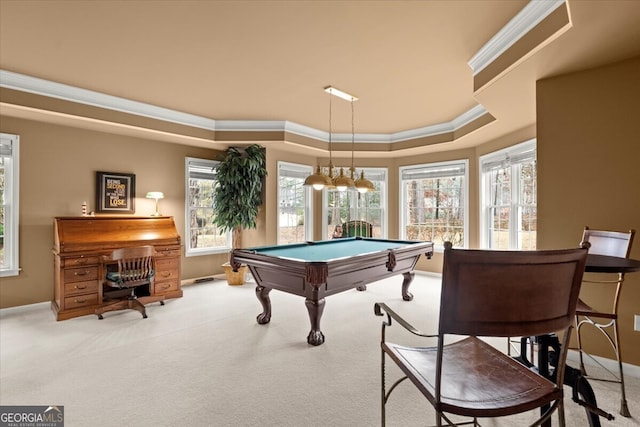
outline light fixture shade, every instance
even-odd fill
[[[163,192],[153,191],[154,192],[150,192],[146,193],[146,198],[157,199],[163,199],[164,197],[164,196]]]
[[[360,178],[358,178],[355,182],[355,186],[358,192],[363,193],[367,192],[368,191],[374,191],[375,187],[373,183],[364,177],[364,171],[361,171]]]
[[[355,185],[354,181],[350,178],[348,176],[344,175],[344,169],[340,167],[339,175],[333,179],[333,183],[339,192],[340,191],[344,191],[348,188],[353,188]]]
[[[318,165],[315,173],[307,177],[304,182],[304,186],[312,186],[316,190],[322,190],[326,186],[330,185],[331,181],[321,170],[320,165]]]
[[[163,192],[155,191],[150,192],[146,193],[146,198],[155,199],[155,212],[150,215],[156,217],[158,216],[162,216],[161,215],[158,209],[158,200],[164,198],[164,196]]]

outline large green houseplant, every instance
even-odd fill
[[[232,231],[232,249],[237,249],[240,245],[240,238],[242,229],[256,228],[256,221],[262,201],[261,196],[263,181],[267,173],[265,148],[256,143],[245,148],[231,147],[225,150],[224,155],[216,168],[216,186],[214,190],[213,205],[215,218],[214,222],[223,232]],[[243,283],[243,273],[239,284]],[[232,270],[226,267],[226,271]]]

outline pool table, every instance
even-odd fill
[[[264,310],[257,317],[257,323],[262,324],[269,323],[271,316],[271,306],[269,293],[274,289],[305,297],[305,302],[310,319],[311,329],[307,338],[308,343],[315,346],[323,344],[325,338],[320,328],[320,323],[325,303],[325,297],[354,288],[365,290],[366,284],[399,274],[403,274],[402,296],[405,301],[412,301],[413,295],[407,290],[414,277],[414,268],[421,254],[431,258],[433,251],[433,242],[392,240],[356,237],[350,238],[233,250],[231,257],[231,265],[236,271],[242,263],[247,265],[257,283],[256,294]]]

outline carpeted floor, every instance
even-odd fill
[[[262,310],[255,296],[253,283],[231,288],[222,280],[185,286],[183,298],[147,307],[148,319],[143,319],[135,310],[106,313],[103,321],[92,315],[56,323],[47,304],[0,310],[0,405],[64,405],[66,427],[114,426],[379,426],[380,327],[381,319],[373,314],[373,302],[384,301],[421,329],[435,332],[439,299],[439,278],[418,274],[411,288],[416,298],[411,302],[402,301],[400,293],[401,277],[396,277],[370,285],[366,292],[350,291],[327,298],[321,327],[326,337],[325,345],[314,347],[306,344],[309,322],[303,298],[276,291],[271,292],[273,313],[270,325],[258,325],[254,317]],[[392,395],[388,407],[388,425],[405,427],[433,425],[433,411],[411,384],[403,383]],[[594,384],[599,406],[617,416],[613,422],[603,421],[602,426],[640,426],[640,378],[628,376],[627,394],[633,419],[617,415],[619,395],[616,385],[601,383]],[[567,425],[579,427],[587,425],[584,410],[567,399]],[[483,426],[518,426],[526,424],[526,417],[483,421]],[[398,373],[397,368],[387,370],[390,379]]]

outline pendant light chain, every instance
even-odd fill
[[[332,159],[332,96],[330,93],[329,98],[329,149],[330,153],[329,154],[330,158],[329,159],[329,172],[328,176],[332,178],[332,166],[333,168]]]
[[[350,167],[351,175],[351,179],[354,179],[355,170],[354,161],[355,139],[355,135],[354,114],[354,102],[355,101],[351,100],[351,125],[352,135],[351,156],[351,169]]]

